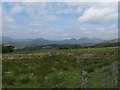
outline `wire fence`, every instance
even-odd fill
[[[75,88],[118,88],[118,68],[116,64],[113,64],[112,67],[106,68],[104,68],[104,69],[100,71],[95,71],[95,73],[94,71],[95,75],[93,75],[89,73],[88,74],[86,70],[83,70],[81,75],[76,74],[76,76],[72,77],[71,80],[65,82],[60,84],[58,84],[52,87],[52,88],[59,87],[66,87],[63,85],[68,85],[72,83],[79,82],[78,86],[77,84]]]
[[[72,79],[66,82],[62,83],[58,85],[53,86],[53,89],[55,87],[59,87],[66,84],[73,82],[74,82],[79,79],[81,79],[81,77],[76,77],[78,78],[74,77]]]

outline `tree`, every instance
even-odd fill
[[[14,46],[10,45],[8,45],[6,46],[2,45],[2,53],[4,53],[13,52],[14,50]]]

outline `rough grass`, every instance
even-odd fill
[[[88,80],[87,87],[91,88],[95,87],[99,88],[100,87],[104,87],[104,82],[103,84],[104,77],[103,72],[105,69],[109,70],[110,74],[109,75],[110,80],[109,81],[109,87],[112,87],[112,76],[111,72],[112,64],[115,63],[117,64],[117,60],[119,60],[116,58],[117,52],[117,48],[115,47],[111,48],[98,48],[82,49],[62,50],[52,50],[38,51],[28,52],[33,54],[40,53],[45,54],[45,57],[39,58],[41,57],[35,58],[24,59],[24,56],[22,60],[20,59],[8,60],[10,59],[3,60],[3,73],[2,71],[3,76],[2,80],[3,84],[3,88],[39,88],[46,87],[50,88],[57,87],[77,88],[81,87],[82,73],[83,66],[88,72]],[[80,58],[85,55],[83,54],[93,54],[92,59],[91,57],[88,59]],[[7,54],[2,57],[9,55],[14,57],[16,53],[12,53],[14,54]],[[24,51],[22,54],[26,54]],[[100,58],[95,58],[98,57]]]

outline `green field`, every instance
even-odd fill
[[[3,69],[2,73],[3,75],[2,80],[3,88],[52,88],[57,87],[73,88],[77,88],[81,87],[82,77],[82,73],[83,67],[88,73],[87,80],[87,87],[90,88],[103,88],[104,86],[104,71],[107,70],[108,70],[109,73],[108,78],[109,78],[108,85],[109,88],[113,87],[112,78],[112,68],[113,64],[118,65],[118,57],[117,59],[118,51],[117,53],[118,49],[117,47],[107,47],[103,48],[90,48],[80,49],[76,49],[58,50],[60,49],[52,50],[43,50],[27,52],[23,52],[11,53],[3,54],[3,58],[2,63],[3,67],[1,68]],[[116,71],[117,73],[117,68]]]

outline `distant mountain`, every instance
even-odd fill
[[[93,48],[108,47],[115,47],[119,45],[120,46],[118,43],[118,40],[116,39],[112,40],[110,40],[106,41],[108,40],[101,42],[96,43],[98,42],[95,43],[88,43],[74,44],[56,44],[42,45],[38,45],[28,46],[24,48],[15,50],[18,51],[26,51],[39,50],[54,49],[71,49],[86,48]],[[72,39],[72,41],[76,41],[76,39]],[[86,40],[88,39],[83,39]],[[41,40],[43,40],[42,38]]]
[[[30,42],[33,44],[45,45],[50,44],[78,44],[85,43],[89,43],[93,42],[91,43],[95,42],[99,42],[104,41],[103,39],[91,38],[93,39],[85,38],[78,39],[72,38],[73,39],[60,40],[61,41],[57,40],[47,40],[40,38],[36,39],[35,39]]]
[[[93,38],[89,39],[91,38],[80,38],[82,39],[77,39],[81,42],[98,42],[105,41],[103,39]]]
[[[29,38],[25,39],[15,39],[8,37],[2,37],[2,42],[28,42],[32,40],[34,40]]]
[[[114,39],[112,40],[107,40],[96,44],[93,46],[100,47],[107,47],[110,46],[108,47],[116,46],[120,46],[120,42],[119,44],[120,39]]]
[[[7,37],[2,37],[2,44],[9,44],[13,45],[17,48],[23,48],[29,45],[30,43],[29,42],[33,39],[14,39]]]
[[[22,48],[28,46],[44,45],[55,44],[78,44],[89,43],[93,43],[105,41],[103,39],[93,38],[86,38],[74,39],[76,38],[61,40],[47,40],[42,38],[32,39],[14,39],[7,37],[2,37],[2,42],[5,43],[13,44],[14,46],[18,48]]]
[[[13,42],[14,40],[8,37],[2,37],[2,42]]]

